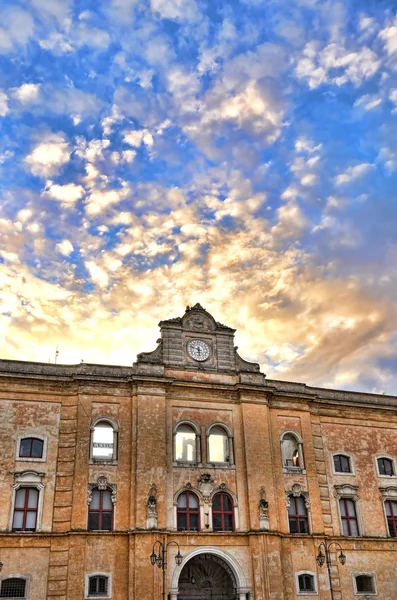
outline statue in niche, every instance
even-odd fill
[[[147,529],[153,529],[157,528],[157,487],[153,483],[149,490],[149,495],[147,501],[147,508],[146,525]]]
[[[269,530],[269,523],[268,502],[266,499],[266,492],[264,487],[262,486],[260,490],[259,511],[260,529],[265,531]]]

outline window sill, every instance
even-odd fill
[[[306,469],[298,467],[286,467],[284,466],[282,470],[284,474],[306,474]]]
[[[89,461],[89,465],[96,465],[117,466],[118,464],[118,460],[108,460],[94,459],[90,459]]]
[[[353,472],[339,472],[333,471],[333,474],[336,476],[351,476],[349,477],[355,476],[355,473]]]
[[[46,462],[46,458],[45,456],[40,458],[38,457],[22,457],[18,456],[15,460],[19,462]]]
[[[195,468],[197,467],[202,468],[202,463],[182,461],[173,461],[173,466],[176,467]]]

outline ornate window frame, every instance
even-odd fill
[[[280,434],[280,446],[282,466],[282,473],[299,473],[306,474],[303,450],[303,440],[299,433],[294,430],[286,429],[288,430],[283,430]],[[298,453],[299,463],[299,467],[291,466],[286,466],[284,459],[283,445],[284,439],[288,434],[292,436],[296,439]]]
[[[85,600],[91,600],[94,598],[103,598],[107,599],[112,597],[112,574],[107,572],[94,571],[96,572],[85,573],[84,597]],[[108,581],[108,591],[106,595],[101,594],[96,596],[89,595],[89,578],[98,576],[107,577]]]
[[[340,530],[340,535],[346,537],[361,537],[365,536],[365,532],[364,523],[362,517],[360,503],[360,499],[358,493],[357,494],[359,488],[357,485],[347,484],[348,483],[340,485],[334,485],[334,496],[336,500],[339,520]],[[355,502],[355,510],[357,519],[359,534],[358,536],[345,536],[343,532],[343,528],[342,517],[340,509],[340,499],[349,499]]]
[[[219,493],[224,493],[230,496],[233,506],[233,523],[234,527],[233,532],[228,533],[233,533],[239,531],[239,524],[238,501],[237,496],[227,487],[225,483],[221,483],[219,487],[213,490],[209,497],[208,506],[208,515],[210,527],[209,526],[208,531],[213,531],[213,524],[212,505],[214,496]],[[221,531],[217,533],[222,533]]]
[[[97,477],[97,481],[94,483],[88,483],[87,504],[88,509],[87,512],[87,530],[88,528],[89,514],[89,510],[92,499],[92,494],[93,490],[97,489],[100,491],[105,491],[107,490],[111,492],[111,499],[113,506],[113,514],[112,527],[111,531],[115,531],[116,517],[117,490],[117,485],[109,483],[107,477],[102,474]]]
[[[183,419],[176,424],[173,429],[172,452],[173,462],[173,466],[186,467],[202,466],[201,449],[201,432],[200,428],[194,421],[187,419]],[[176,441],[177,429],[182,425],[190,426],[195,434],[196,456],[194,461],[185,461],[176,459]]]
[[[24,575],[17,573],[18,574],[12,573],[10,574],[5,575],[7,576],[0,577],[0,591],[3,581],[10,579],[14,579],[15,578],[25,580],[25,593],[24,597],[19,599],[20,600],[27,600],[29,596],[30,578],[29,576]]]
[[[309,535],[312,531],[312,526],[311,507],[309,493],[303,489],[301,485],[295,482],[290,490],[285,490],[285,495],[287,514],[288,532],[289,530],[289,518],[288,509],[290,508],[291,500],[291,496],[296,497],[302,496],[304,500],[305,506],[307,511],[308,523],[309,530],[307,534],[290,534],[295,536],[298,535]]]
[[[14,471],[14,476],[15,482],[12,486],[12,492],[8,527],[8,531],[12,531],[13,522],[16,497],[16,492],[22,487],[27,488],[25,487],[33,488],[38,490],[38,500],[36,518],[36,525],[35,532],[31,532],[29,533],[42,532],[42,517],[44,498],[44,492],[45,484],[42,483],[42,479],[45,477],[45,473],[38,472],[31,470],[25,470],[20,472]]]
[[[360,596],[364,597],[369,596],[378,596],[376,580],[376,576],[375,572],[371,571],[356,571],[352,573],[353,588],[353,592],[355,596]],[[374,585],[374,591],[372,592],[361,592],[357,591],[357,586],[356,577],[360,576],[363,575],[371,577],[373,581]]]
[[[343,451],[340,451],[332,452],[331,457],[331,461],[332,473],[336,476],[354,476],[356,475],[355,471],[355,467],[354,458],[352,454],[342,450]],[[339,455],[347,457],[349,459],[350,467],[351,471],[347,472],[343,472],[337,471],[335,469],[334,457],[337,456],[341,456]]]
[[[379,487],[381,497],[386,527],[386,533],[388,538],[397,539],[391,536],[390,535],[388,524],[388,520],[386,512],[386,501],[397,502],[397,486],[396,485],[392,486]]]
[[[309,596],[307,595],[313,596],[318,595],[318,585],[316,573],[308,570],[302,570],[295,573],[296,594],[300,596]],[[301,576],[302,575],[309,575],[313,577],[314,587],[314,591],[300,591],[299,584],[299,576]]]
[[[173,505],[173,516],[174,530],[178,532],[177,525],[177,505],[178,499],[180,495],[186,492],[190,492],[196,495],[199,501],[199,532],[208,530],[208,526],[205,523],[205,505],[204,507],[205,499],[200,490],[194,487],[188,482],[184,487],[180,489],[174,494]]]
[[[47,449],[48,437],[44,435],[37,433],[34,431],[29,430],[17,436],[16,443],[16,447],[15,460],[25,462],[46,462],[47,458]],[[23,457],[19,456],[20,448],[21,441],[27,438],[35,438],[43,441],[43,452],[42,457]]]
[[[386,480],[397,480],[397,477],[396,462],[394,457],[390,455],[386,454],[380,454],[375,456],[375,465],[377,476]],[[393,475],[388,475],[380,474],[379,469],[378,460],[384,458],[390,460],[392,464],[393,470]]]
[[[206,436],[206,447],[207,465],[211,467],[223,467],[234,466],[234,446],[233,442],[234,436],[233,432],[229,426],[222,422],[213,422],[207,427]],[[211,430],[216,427],[218,427],[224,430],[227,436],[228,444],[228,460],[222,462],[218,462],[210,461],[209,444],[209,439],[211,434]]]
[[[113,417],[105,416],[100,416],[93,420],[90,426],[89,456],[89,464],[94,465],[118,465],[118,443],[119,429],[118,424]],[[93,457],[93,442],[94,428],[101,422],[107,422],[113,429],[113,455],[112,459],[102,459]]]

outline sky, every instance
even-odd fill
[[[0,17],[0,358],[53,362],[58,347],[58,363],[95,363],[132,365],[137,353],[155,349],[160,320],[183,315],[186,306],[199,302],[219,321],[236,329],[236,343],[243,358],[258,362],[268,377],[342,389],[397,394],[397,4],[391,0],[227,0],[1,0]]]

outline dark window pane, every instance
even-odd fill
[[[391,460],[386,458],[380,458],[379,460],[378,458],[378,463],[379,473],[382,475],[391,476],[394,474],[393,469],[393,464]]]
[[[310,575],[305,574],[301,575],[300,575],[298,579],[299,583],[299,591],[308,591],[313,592],[315,591],[314,584],[314,577]]]
[[[90,512],[89,515],[89,522],[88,526],[89,530],[98,530],[99,528],[99,512]]]
[[[221,515],[217,514],[214,514],[213,517],[213,530],[216,531],[221,531],[222,529]]]
[[[198,531],[198,514],[191,514],[190,517],[190,530],[193,531]]]
[[[224,531],[233,531],[233,519],[231,514],[225,514],[224,517]]]
[[[308,533],[308,523],[306,519],[299,519],[299,527],[300,533]]]
[[[186,513],[178,513],[177,518],[177,529],[180,530],[186,530],[187,524],[187,518]]]
[[[98,592],[101,594],[106,594],[107,592],[107,585],[108,581],[106,577],[98,577]]]
[[[289,525],[290,533],[298,533],[298,522],[296,518],[291,518],[290,516],[289,521]]]
[[[97,578],[95,577],[91,577],[89,580],[89,594],[95,594],[97,590]]]
[[[221,506],[220,504],[221,502],[221,496],[222,495],[218,494],[214,497],[213,502],[213,511],[216,510],[220,510]]]
[[[26,438],[21,440],[20,445],[20,449],[19,456],[22,457],[28,457],[30,456],[31,438]]]
[[[1,583],[1,587],[0,598],[24,598],[25,596],[26,580],[18,578],[10,578],[2,581]]]
[[[112,513],[110,512],[103,512],[102,515],[102,526],[101,530],[107,531],[111,531],[112,529]]]
[[[374,584],[372,576],[362,575],[356,577],[356,581],[357,589],[358,592],[373,592],[375,591],[374,586]]]
[[[231,511],[233,507],[232,504],[232,502],[229,496],[225,495],[223,495],[223,509],[227,511]]]
[[[41,458],[43,453],[43,441],[38,439],[33,439],[32,442],[32,449],[31,456],[37,458]]]

